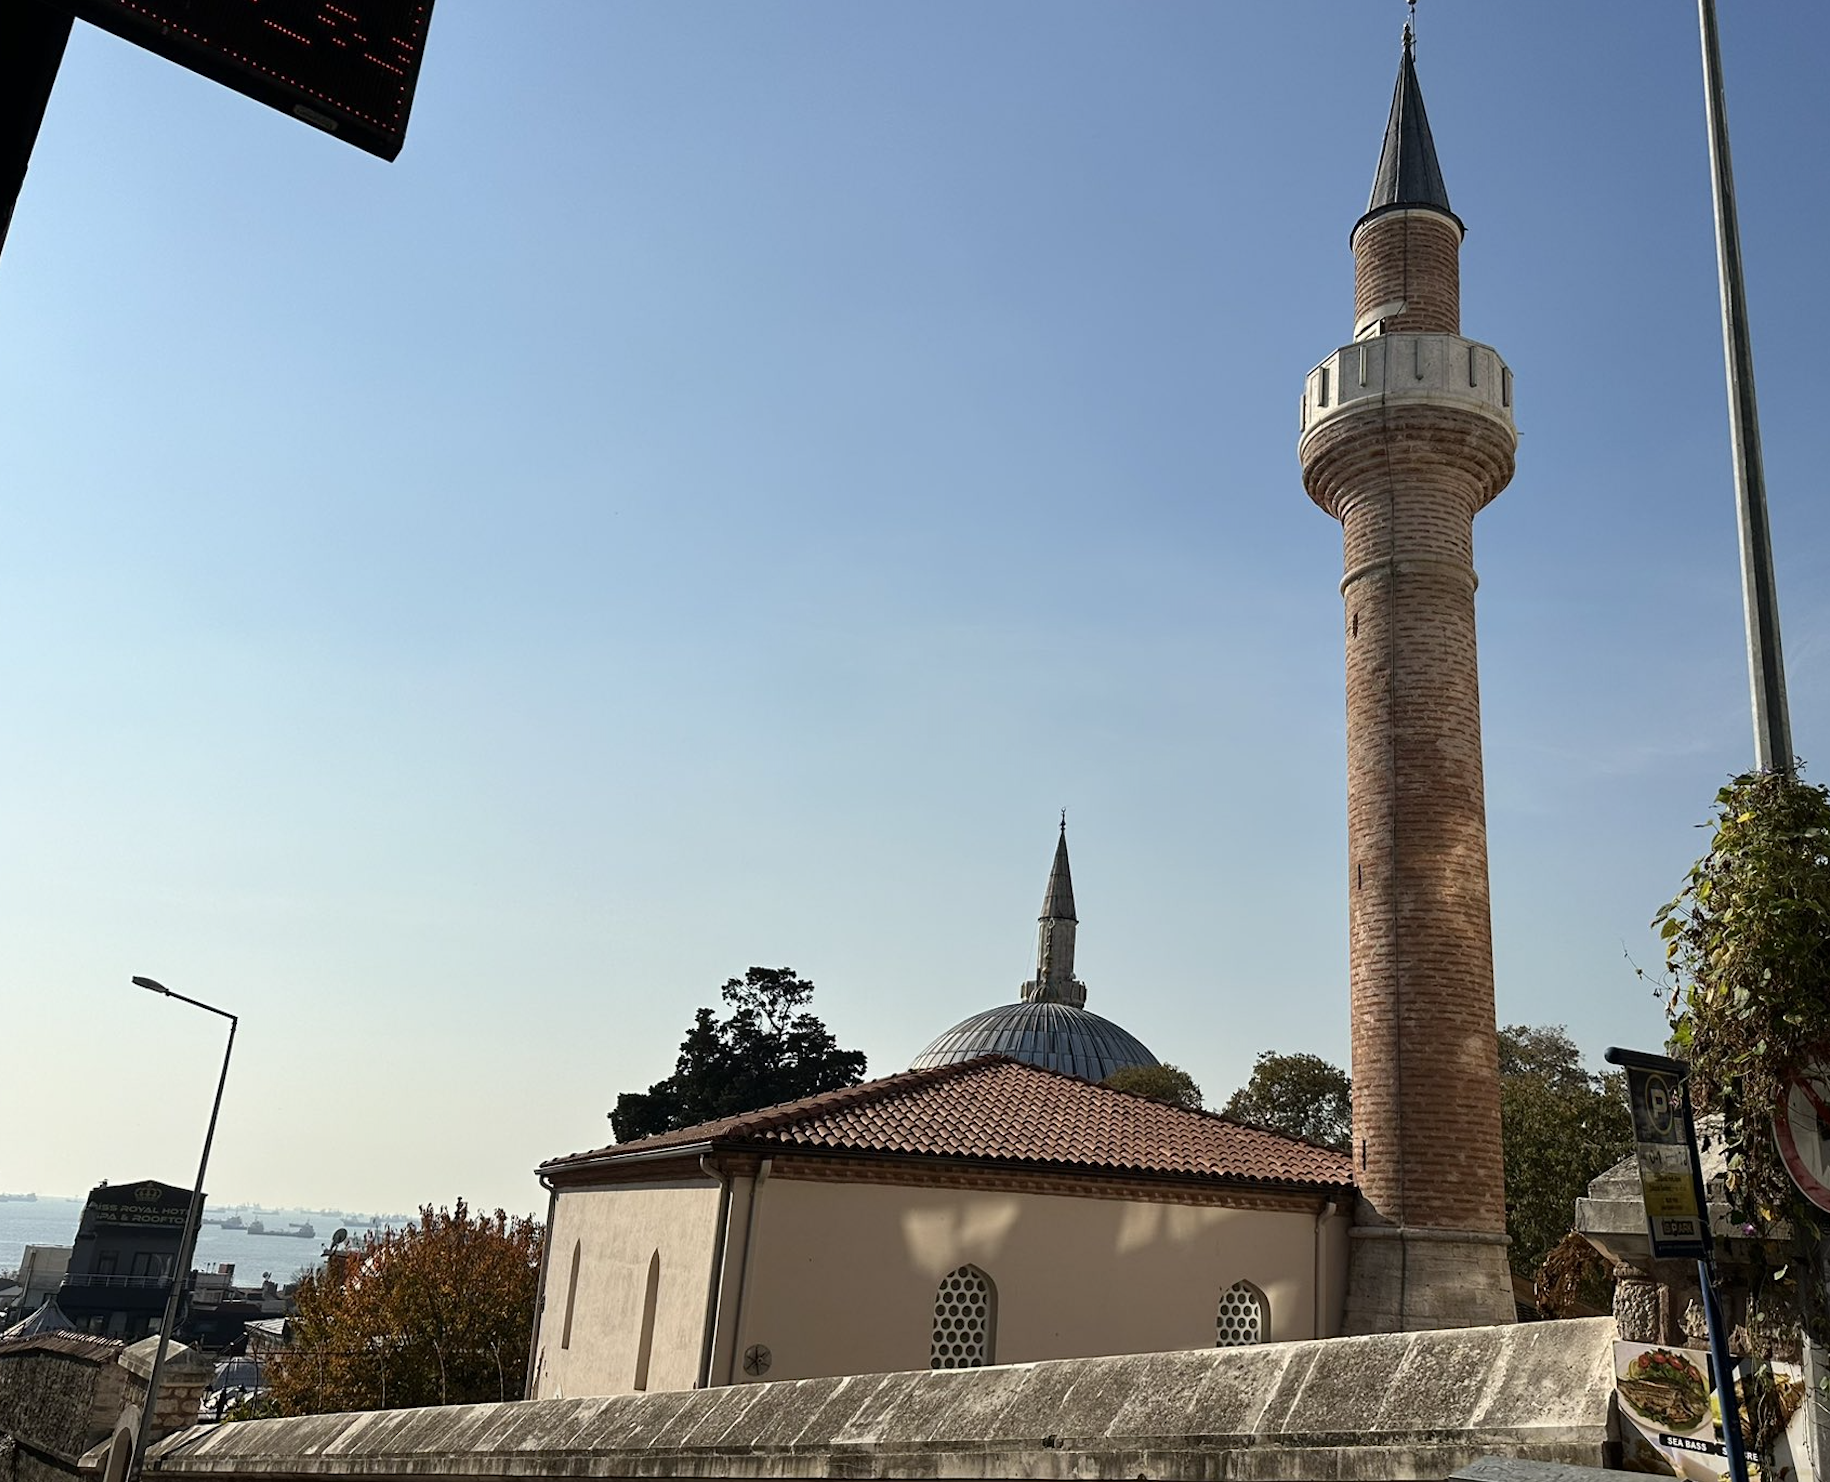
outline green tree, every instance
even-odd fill
[[[1201,1088],[1187,1072],[1171,1064],[1123,1067],[1100,1083],[1108,1087],[1198,1112],[1204,1107]]]
[[[860,1083],[867,1066],[864,1052],[842,1049],[824,1023],[808,1009],[815,987],[788,967],[772,969],[750,967],[743,978],[728,980],[721,995],[732,1012],[721,1022],[712,1008],[700,1008],[682,1043],[673,1075],[641,1092],[621,1092],[610,1115],[613,1133],[620,1143]]]
[[[1817,1343],[1830,1342],[1830,1284],[1825,1281],[1828,1218],[1800,1194],[1786,1170],[1773,1134],[1772,1115],[1793,1078],[1822,1072],[1830,1047],[1830,791],[1794,776],[1756,773],[1737,777],[1718,792],[1710,851],[1691,868],[1681,893],[1653,918],[1664,939],[1671,981],[1663,986],[1677,1050],[1692,1066],[1690,1082],[1700,1108],[1723,1113],[1726,1196],[1732,1221],[1762,1239],[1744,1242],[1751,1271],[1747,1329],[1753,1350],[1765,1356],[1794,1339],[1800,1322]]]
[[[1499,1029],[1500,1097],[1509,1260],[1515,1273],[1530,1276],[1573,1228],[1574,1202],[1585,1194],[1590,1181],[1631,1151],[1631,1120],[1620,1075],[1588,1072],[1565,1027],[1512,1025]]]
[[[1318,1056],[1305,1053],[1283,1054],[1268,1051],[1259,1053],[1247,1085],[1234,1093],[1222,1110],[1223,1115],[1345,1152],[1351,1143],[1351,1083],[1347,1073]]]
[[[401,1230],[367,1234],[359,1246],[344,1248],[299,1283],[289,1343],[267,1368],[268,1412],[286,1415],[502,1401],[521,1397],[532,1330],[543,1229],[530,1218],[472,1214],[461,1198],[452,1209],[422,1207],[419,1219]]]

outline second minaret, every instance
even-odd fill
[[[1516,443],[1510,371],[1492,348],[1460,337],[1459,252],[1464,226],[1450,209],[1420,96],[1409,29],[1370,205],[1351,233],[1356,276],[1354,337],[1308,375],[1298,450],[1308,494],[1343,524],[1354,1162],[1362,1200],[1350,1247],[1346,1331],[1359,1333],[1509,1322],[1513,1316],[1506,1247],[1472,552],[1472,517],[1511,480]]]

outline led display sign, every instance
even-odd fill
[[[402,146],[432,9],[432,0],[53,0],[75,16],[315,126],[386,160],[395,159]]]

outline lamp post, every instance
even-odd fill
[[[177,1320],[180,1293],[190,1267],[200,1223],[208,1159],[219,1112],[238,1020],[236,1015],[171,990],[153,979],[136,975],[131,979],[135,985],[208,1011],[229,1020],[228,1038],[202,1151],[198,1171],[184,1225],[177,1260],[167,1300],[131,1460],[129,1478],[135,1482],[141,1475],[170,1337]]]
[[[1794,765],[1755,388],[1741,246],[1730,152],[1715,0],[1698,0],[1705,86],[1705,108],[1714,201],[1731,438],[1736,489],[1746,633],[1754,727],[1756,771],[1793,775]]]

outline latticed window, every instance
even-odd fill
[[[955,1369],[984,1366],[994,1361],[995,1289],[989,1277],[975,1266],[965,1265],[947,1274],[938,1287],[934,1309],[930,1369]]]
[[[1247,1282],[1239,1281],[1220,1294],[1217,1309],[1216,1347],[1248,1346],[1264,1342],[1268,1325],[1266,1304],[1263,1295]]]

